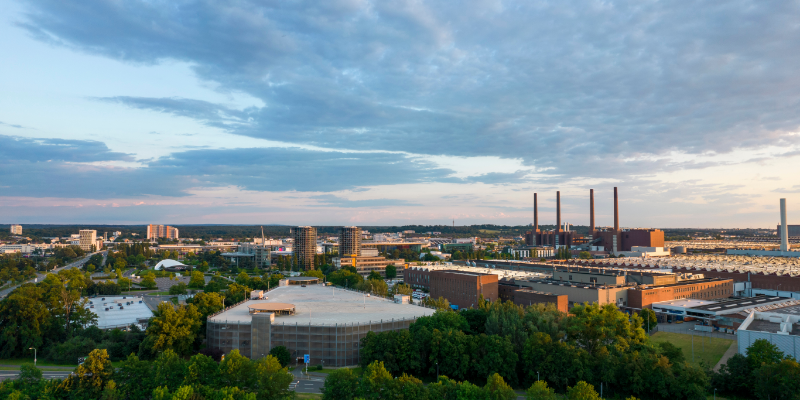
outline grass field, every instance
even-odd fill
[[[303,393],[295,393],[295,395],[294,399],[300,400],[315,399],[322,399],[322,395],[321,394]]]
[[[693,335],[664,332],[657,332],[650,338],[654,342],[669,342],[678,347],[681,348],[686,359],[692,365],[699,366],[701,361],[713,368],[735,340],[727,339],[699,336],[701,335],[694,335],[694,362],[692,359],[692,339]]]

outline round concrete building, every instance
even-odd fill
[[[388,299],[366,296],[361,293],[319,285],[290,285],[276,288],[265,293],[265,299],[246,301],[208,318],[207,331],[207,346],[227,353],[236,348],[241,354],[252,359],[265,357],[274,346],[285,346],[296,360],[309,353],[313,365],[323,364],[327,366],[349,366],[358,364],[360,339],[370,332],[392,331],[406,329],[419,317],[433,314],[434,310],[414,305],[395,303]]]

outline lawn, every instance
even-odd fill
[[[681,348],[686,359],[692,365],[699,366],[701,361],[713,368],[719,361],[734,341],[733,339],[724,339],[720,338],[706,337],[699,335],[693,335],[664,332],[658,332],[651,336],[652,341],[656,343],[663,342],[669,342],[678,347]],[[694,337],[694,362],[692,358],[692,341]]]
[[[308,393],[295,393],[295,395],[294,399],[300,400],[315,399],[322,399],[322,394]]]

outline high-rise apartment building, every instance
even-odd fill
[[[293,234],[294,239],[293,250],[293,256],[295,264],[301,269],[308,270],[312,270],[314,267],[314,257],[316,254],[316,229],[308,226],[294,227]]]
[[[352,226],[350,227],[342,227],[340,231],[339,242],[339,256],[344,257],[361,256],[361,230],[357,227]]]
[[[79,230],[79,245],[81,249],[87,252],[94,250],[94,247],[97,245],[96,240],[97,230]]]
[[[159,225],[151,225],[153,224],[147,226],[147,234],[146,238],[149,239],[165,238],[170,239],[179,239],[179,230],[171,226]]]
[[[10,226],[10,233],[13,235],[22,235],[22,225],[15,224]]]

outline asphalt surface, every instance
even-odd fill
[[[305,369],[298,368],[291,372],[294,376],[294,380],[290,385],[289,389],[299,393],[322,393],[321,389],[324,385],[324,381],[327,375],[323,374],[316,374],[310,371],[309,375],[304,374]]]
[[[72,369],[61,371],[42,371],[43,377],[45,379],[63,379],[70,375],[74,368],[70,368]],[[19,370],[0,370],[0,381],[18,378],[19,374]]]

